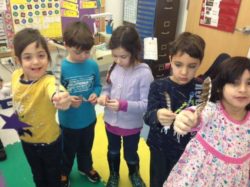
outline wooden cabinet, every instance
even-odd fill
[[[178,16],[179,5],[180,1],[178,0],[138,0],[138,7],[136,27],[139,33],[142,40],[146,37],[155,36],[158,40],[158,61],[146,60],[144,61],[149,64],[154,74],[155,78],[160,78],[165,75],[164,68],[165,63],[169,62],[168,43],[175,39],[176,31]]]

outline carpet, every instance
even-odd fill
[[[0,162],[0,187],[3,187],[2,180],[4,181],[6,187],[34,187],[31,171],[25,157],[21,147],[21,143],[15,143],[6,147],[7,157],[8,157],[6,161]],[[102,178],[101,182],[94,184],[88,181],[86,177],[79,174],[77,170],[76,164],[75,163],[70,177],[71,183],[71,187],[103,187],[108,178],[109,174],[107,159],[107,139],[103,119],[103,115],[99,114],[97,119],[97,123],[95,131],[95,137],[94,144],[92,152],[93,156],[94,168],[98,171]],[[149,186],[149,150],[143,138],[140,139],[138,154],[139,152],[140,159],[140,171],[141,175],[147,186]],[[121,152],[122,158],[121,157],[120,178],[120,183],[119,187],[132,187],[128,178],[128,170],[125,162],[123,158],[123,152]]]

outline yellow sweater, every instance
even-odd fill
[[[23,73],[22,69],[18,69],[13,73],[12,78],[12,89],[14,109],[18,112],[19,120],[32,126],[26,129],[28,129],[32,132],[32,136],[26,134],[20,137],[20,139],[26,142],[33,143],[50,143],[56,140],[60,134],[60,129],[58,124],[56,121],[56,109],[52,103],[51,99],[56,90],[55,83],[55,77],[52,75],[46,75],[41,78],[37,81],[30,84],[26,84],[19,81]]]

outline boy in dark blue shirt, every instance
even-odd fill
[[[176,114],[187,107],[199,104],[199,96],[202,89],[202,85],[200,81],[194,78],[204,56],[205,41],[199,36],[188,32],[184,32],[176,38],[177,39],[169,44],[169,55],[171,67],[171,75],[165,79],[155,80],[151,85],[148,98],[148,104],[147,111],[144,116],[145,123],[150,126],[150,129],[147,142],[150,148],[150,187],[161,187],[168,176],[171,170],[180,157],[192,136],[191,133],[181,137],[176,136],[173,130],[173,124]]]

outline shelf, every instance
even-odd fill
[[[2,58],[14,56],[12,52],[13,51],[7,51],[5,52],[0,52],[0,58]]]
[[[111,37],[111,34],[107,34],[106,32],[99,32],[97,33],[104,37],[108,39]]]

